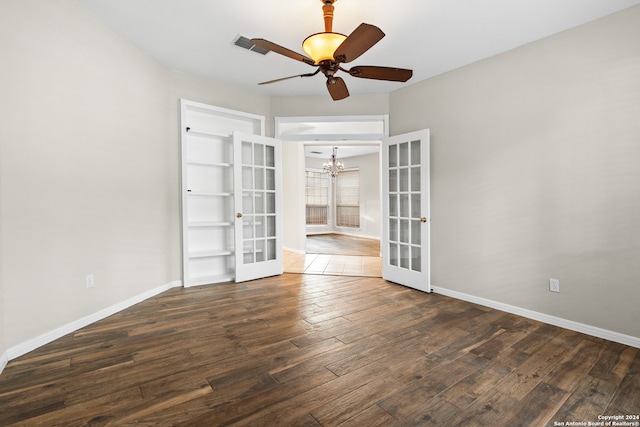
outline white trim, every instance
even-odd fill
[[[337,234],[342,235],[359,238],[374,240],[381,241],[380,237],[363,234],[354,233],[350,232],[343,231],[341,230],[346,229],[346,227],[337,227],[337,229],[332,232],[327,234]]]
[[[214,111],[220,114],[218,115],[230,116],[234,118],[239,117],[257,121],[260,123],[260,135],[265,135],[265,121],[266,119],[264,115],[253,114],[237,110],[230,109],[193,101],[182,98],[180,99],[181,108],[186,108],[191,107],[191,108],[203,110],[209,112]]]
[[[155,296],[172,288],[182,286],[182,281],[173,281],[126,300],[74,321],[39,336],[7,349],[5,353],[7,360],[12,360],[66,335],[121,311],[145,300]],[[4,358],[4,354],[0,361],[0,367]]]
[[[383,133],[378,133],[374,134],[301,134],[283,135],[278,139],[285,141],[289,141],[296,142],[301,141],[308,142],[306,141],[313,142],[305,145],[326,145],[326,141],[343,141],[348,140],[350,145],[376,145],[372,142],[378,140],[384,137]],[[316,141],[323,141],[318,143],[313,143]],[[365,142],[359,144],[357,142]]]
[[[348,134],[341,134],[337,133],[332,135],[332,140],[337,136],[340,140],[330,144],[335,146],[362,145],[374,145],[381,146],[383,140],[389,136],[389,114],[384,114],[380,115],[357,115],[335,116],[274,116],[274,137],[284,142],[290,143],[293,141],[287,141],[291,134],[283,135],[281,128],[283,124],[299,123],[328,122],[382,122],[383,126],[383,131],[375,141],[359,141],[358,133]],[[298,186],[297,218],[302,218],[302,220],[295,238],[302,240],[302,236],[306,236],[307,232],[307,227],[304,220],[305,216],[305,188],[303,184]],[[306,168],[305,164],[304,149],[299,152],[299,160],[291,168],[298,168],[297,174],[302,177]],[[296,140],[302,142],[303,147],[319,145],[327,145],[325,141],[313,141],[301,140],[300,135],[310,136],[314,134],[292,134],[297,136]],[[383,194],[381,191],[380,196],[381,207],[382,206]],[[299,250],[291,252],[305,253]],[[327,227],[334,228],[331,224]],[[322,135],[324,138],[328,135]]]
[[[634,347],[640,348],[640,338],[596,327],[546,314],[491,300],[439,287],[432,286],[431,290],[436,293],[469,302],[496,309],[502,311],[518,315],[545,323],[597,337],[616,342]]]
[[[7,351],[6,351],[0,355],[0,375],[6,366],[9,360]]]

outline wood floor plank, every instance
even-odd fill
[[[602,379],[617,385],[622,381],[624,377],[629,371],[631,365],[636,357],[640,352],[638,348],[629,347],[618,343],[608,342],[601,356],[588,374],[596,378]]]
[[[453,385],[440,394],[441,398],[456,406],[458,409],[463,410],[467,408],[472,404],[480,397],[494,388],[496,384],[511,372],[512,368],[503,365],[495,364],[481,370],[477,370]]]
[[[403,387],[393,394],[379,403],[382,408],[396,418],[402,419],[419,409],[423,402],[428,401],[470,374],[480,369],[486,368],[490,362],[474,355],[470,354],[444,364],[440,369],[433,369],[436,365],[429,365],[428,360],[425,366],[431,366],[419,374],[423,377]]]
[[[492,389],[481,396],[471,404],[468,408],[463,411],[458,410],[455,416],[451,417],[448,422],[452,425],[459,426],[507,426],[506,420],[509,419],[512,413],[519,408],[519,401],[499,392],[495,389]],[[524,426],[527,424],[521,423],[517,423],[518,426]]]
[[[628,373],[624,377],[613,398],[606,411],[606,414],[613,415],[639,415],[640,409],[640,352],[635,358],[629,367]]]
[[[129,425],[168,426],[236,425],[243,426],[477,425],[482,426],[540,425],[570,419],[592,421],[600,414],[632,414],[640,405],[640,350],[436,294],[427,294],[374,278],[287,274],[239,284],[228,283],[184,289],[174,288],[84,328],[9,362],[0,376],[0,425],[45,426]]]
[[[597,361],[603,349],[601,345],[588,340],[584,340],[572,351],[567,353],[562,362],[544,377],[543,381],[548,384],[552,385],[568,392],[572,392],[580,381],[584,378]]]
[[[569,397],[566,402],[551,419],[549,423],[560,422],[566,422],[566,420],[578,420],[587,422],[592,421],[598,421],[594,417],[594,415],[604,414],[617,389],[617,386],[604,380],[587,376],[582,378],[575,391]]]
[[[425,402],[414,411],[406,416],[399,425],[406,426],[426,426],[437,427],[449,425],[471,425],[469,424],[452,424],[451,421],[459,413],[459,409],[455,406],[444,400],[442,400],[437,396]]]
[[[377,405],[373,405],[362,411],[356,415],[346,420],[339,425],[342,427],[359,427],[363,426],[372,427],[383,427],[395,424],[395,419],[378,406]]]
[[[567,392],[552,385],[540,382],[523,398],[517,408],[505,422],[505,425],[540,426],[546,426],[567,399],[569,395]]]
[[[548,335],[549,341],[545,344],[541,346],[537,346],[538,350],[496,386],[497,390],[516,399],[521,400],[543,380],[543,377],[553,370],[560,363],[567,352],[572,350],[577,344],[577,334],[571,331],[561,331],[558,333],[552,333]],[[536,343],[539,337],[536,337]]]

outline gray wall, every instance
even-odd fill
[[[640,7],[636,7],[392,93],[390,100],[391,135],[427,127],[431,129],[432,213],[432,285],[635,336],[640,337],[640,128]],[[561,294],[548,292],[548,281],[551,277],[560,279]]]
[[[389,110],[389,94],[373,94],[353,95],[341,101],[334,101],[327,95],[318,96],[295,96],[271,97],[271,112],[274,117],[318,116],[365,115],[381,115],[388,114]],[[319,81],[310,80],[308,84],[325,84],[320,78]]]
[[[23,0],[0,3],[0,48],[3,65],[0,70],[0,228],[2,232],[0,288],[0,356],[7,349],[96,312],[181,278],[180,232],[178,99],[182,97],[268,116],[270,98],[166,69],[110,30],[73,0],[38,1]],[[85,275],[95,274],[95,288],[85,289]]]

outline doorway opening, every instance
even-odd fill
[[[284,272],[365,276],[381,276],[380,239],[382,231],[382,207],[380,147],[382,141],[388,134],[388,115],[376,116],[316,117],[276,117],[276,137],[282,141],[284,168],[284,221],[285,227],[284,246]],[[330,207],[318,207],[326,200],[310,202],[307,196],[309,170],[316,171],[315,176],[322,177],[322,164],[330,158],[336,146],[339,160],[345,164],[345,171],[358,170],[361,199],[357,201],[358,221],[344,221],[343,214],[337,212],[335,198]],[[310,207],[315,214],[321,209],[326,219],[307,222]],[[331,181],[331,191],[335,191],[335,182]]]

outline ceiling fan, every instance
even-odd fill
[[[338,0],[322,0],[324,17],[325,32],[314,34],[306,38],[302,45],[303,49],[309,56],[303,55],[262,38],[255,38],[250,40],[254,45],[265,50],[274,52],[317,68],[314,72],[286,77],[259,83],[259,85],[269,84],[299,77],[310,77],[322,72],[327,78],[326,85],[329,92],[334,101],[340,100],[349,96],[349,92],[343,79],[334,75],[339,71],[343,71],[354,77],[380,80],[405,82],[412,77],[412,70],[392,67],[368,66],[355,66],[347,70],[340,65],[344,63],[349,63],[360,56],[382,39],[385,35],[378,27],[364,23],[360,24],[348,37],[343,34],[332,32],[333,16],[334,7],[333,3]]]

